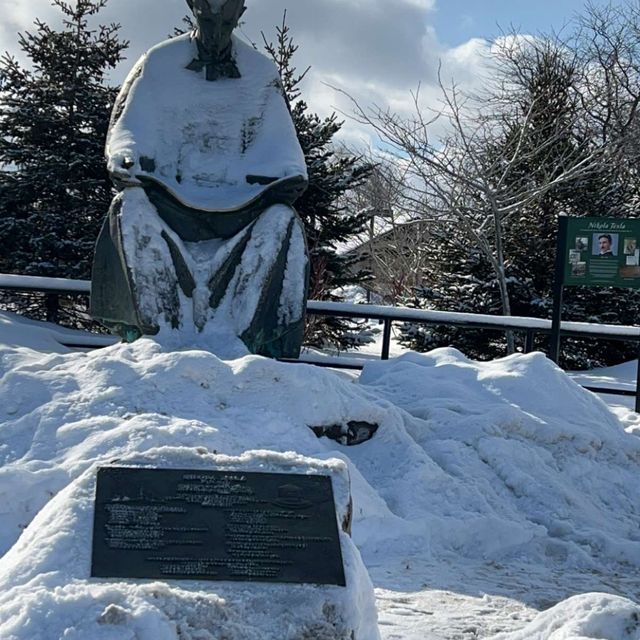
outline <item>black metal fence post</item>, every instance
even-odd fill
[[[526,331],[525,344],[524,353],[530,353],[534,350],[535,346],[535,331],[531,329]]]
[[[381,358],[383,360],[389,360],[390,346],[392,321],[389,317],[384,319],[383,338]]]
[[[59,305],[59,298],[58,294],[52,293],[47,293],[45,297],[45,317],[48,322],[57,323],[58,319]]]
[[[637,370],[636,386],[635,395],[635,411],[640,414],[640,341],[638,342],[637,357],[638,357]]]

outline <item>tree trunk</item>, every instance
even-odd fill
[[[493,216],[494,220],[495,243],[496,249],[496,272],[500,293],[503,316],[511,316],[511,310],[509,294],[504,265],[504,251],[500,216],[498,212],[494,210]],[[515,339],[513,331],[506,331],[507,351],[508,356],[515,353]]]

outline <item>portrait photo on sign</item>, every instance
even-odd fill
[[[637,239],[634,237],[624,238],[624,255],[630,256],[634,255],[637,249]]]
[[[602,257],[614,257],[618,255],[619,234],[606,232],[593,233],[592,250],[592,255]]]
[[[588,238],[586,237],[576,237],[575,242],[575,250],[579,251],[583,251],[587,250],[588,246]]]

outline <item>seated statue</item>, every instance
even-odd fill
[[[97,242],[92,279],[91,314],[127,341],[168,329],[195,333],[228,332],[241,339],[250,352],[273,357],[297,357],[302,340],[309,263],[303,226],[292,206],[308,185],[306,167],[275,63],[231,34],[245,9],[243,0],[187,0],[196,20],[197,30],[156,45],[139,60],[126,80],[114,108],[106,145],[107,167],[118,190]]]

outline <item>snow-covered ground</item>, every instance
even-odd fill
[[[207,462],[214,455],[240,456],[249,450],[292,452],[318,461],[343,460],[350,473],[354,505],[353,539],[374,585],[381,638],[411,640],[494,638],[498,640],[562,639],[640,640],[640,499],[640,445],[636,417],[617,396],[615,411],[536,352],[487,363],[472,362],[451,348],[424,354],[406,353],[387,362],[370,361],[359,377],[300,364],[290,365],[251,356],[226,361],[195,347],[175,351],[150,339],[83,353],[62,348],[50,328],[0,313],[0,555],[0,635],[0,639],[119,638],[202,640],[215,637],[216,615],[231,615],[225,608],[225,585],[186,581],[135,584],[88,578],[86,528],[77,528],[90,510],[92,468],[118,460]],[[381,425],[372,440],[351,448],[315,435],[309,427],[345,424],[353,419]],[[260,638],[286,638],[265,621]],[[631,365],[595,376],[632,376]]]

